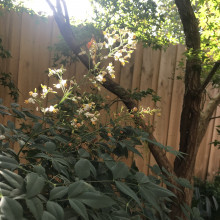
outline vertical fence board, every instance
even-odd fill
[[[161,100],[158,104],[158,106],[161,110],[161,117],[157,117],[157,115],[155,115],[154,121],[155,129],[154,133],[156,138],[158,142],[162,143],[163,145],[167,145],[167,134],[169,126],[169,122],[171,107],[172,92],[173,86],[173,82],[172,78],[174,74],[175,70],[176,62],[176,58],[177,46],[170,46],[166,51],[162,51],[160,63],[159,77],[158,80],[157,93],[160,97],[161,95]],[[153,165],[155,164],[155,160],[151,155],[151,160],[150,164]]]
[[[220,157],[219,150],[218,148],[211,145],[211,149],[209,158],[209,162],[207,172],[207,177],[205,177],[209,180],[213,180],[213,179],[217,174],[220,170]],[[220,119],[218,118],[216,118],[214,121],[213,134],[212,139],[212,143],[215,140],[219,140],[220,142],[219,136],[216,129],[216,126],[220,125]],[[215,117],[220,117],[219,116],[220,114],[220,109],[219,107],[216,111]]]
[[[9,44],[9,40],[12,36],[9,31],[10,27],[10,14],[4,11],[2,12],[4,13],[0,18],[0,37],[2,40],[2,44],[5,50],[9,50],[10,52]],[[10,91],[7,87],[0,86],[0,93],[1,97],[4,97],[4,101],[3,99],[5,105],[10,105],[11,99],[9,95],[8,95]],[[0,57],[0,72],[6,73],[7,71],[8,63],[8,59],[1,59]],[[5,122],[5,120],[3,117],[2,120],[3,121]]]
[[[176,150],[178,150],[179,144],[180,132],[179,134],[180,123],[180,119],[182,108],[182,104],[184,92],[184,79],[177,79],[182,75],[183,71],[182,68],[178,68],[179,62],[183,57],[183,54],[185,50],[185,47],[181,45],[180,44],[177,48],[177,53],[175,68],[175,73],[173,77],[173,85],[172,96],[170,112],[169,124],[167,142],[167,146],[171,146],[172,147]],[[169,159],[170,160],[172,164],[173,162],[175,157],[172,153],[167,155]]]

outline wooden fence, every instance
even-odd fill
[[[148,87],[154,89],[161,98],[161,102],[157,104],[161,111],[161,117],[155,115],[148,119],[155,125],[155,129],[154,133],[158,141],[165,145],[171,146],[178,150],[180,118],[184,89],[183,80],[178,80],[183,74],[182,69],[178,68],[179,61],[183,58],[184,46],[180,45],[176,46],[171,46],[165,51],[153,50],[150,48],[144,48],[139,44],[129,63],[122,68],[119,63],[115,63],[116,75],[116,80],[121,86],[130,89],[146,90]],[[0,38],[2,38],[4,47],[10,50],[12,58],[6,60],[0,61],[0,72],[12,72],[14,80],[21,93],[19,100],[20,105],[24,106],[24,101],[30,95],[27,93],[35,88],[39,88],[41,84],[50,84],[49,80],[45,71],[52,66],[52,53],[48,48],[58,41],[59,31],[52,17],[47,22],[35,16],[31,16],[26,14],[7,13],[0,17]],[[215,174],[219,171],[220,165],[220,156],[218,150],[209,143],[218,138],[215,127],[220,124],[219,118],[211,121],[209,127],[200,147],[196,162],[195,175],[203,179],[207,179],[211,180]],[[143,154],[144,160],[131,156],[130,161],[135,159],[141,171],[148,172],[148,164],[152,165],[156,163],[146,146],[140,146],[139,149]],[[68,68],[68,72],[69,76],[74,75],[78,80],[87,72],[84,66],[80,63],[76,62]],[[5,105],[9,105],[12,101],[8,94],[8,90],[0,86],[0,98],[3,98]],[[150,98],[145,98],[139,104],[139,106],[148,107],[155,107]],[[220,115],[220,108],[218,108],[214,116]],[[169,155],[170,160],[173,161],[174,157]]]

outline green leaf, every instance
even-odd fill
[[[95,209],[104,208],[110,207],[111,206],[115,204],[115,202],[109,197],[97,191],[93,192],[85,192],[76,197],[77,200]]]
[[[139,186],[140,194],[142,197],[143,198],[150,204],[151,204],[153,208],[157,210],[160,214],[161,215],[162,215],[162,211],[157,201],[157,198],[153,191],[154,190],[150,191],[147,189],[141,186]]]
[[[40,177],[38,174],[34,173],[29,173],[26,177],[26,185],[27,195],[26,193],[27,198],[30,198],[35,196],[41,192],[43,188],[45,183],[44,178]]]
[[[125,178],[127,177],[129,173],[129,169],[127,165],[124,163],[120,161],[121,162],[117,162],[111,169],[111,170],[113,174],[113,178],[116,179],[121,178]]]
[[[90,155],[84,148],[80,148],[78,151],[79,154],[81,158],[86,158],[90,157]]]
[[[24,180],[23,179],[21,176],[13,172],[6,169],[2,170],[1,169],[0,173],[7,181],[12,187],[20,189],[23,187]]]
[[[19,106],[19,104],[15,103],[11,103],[11,107],[14,108],[20,107]]]
[[[82,179],[86,178],[90,176],[90,164],[88,160],[83,158],[81,158],[75,165],[75,171],[77,176]]]
[[[24,109],[23,110],[24,114],[28,117],[36,120],[42,119],[40,117],[30,113],[28,110]]]
[[[145,184],[143,184],[142,187],[149,191],[151,191],[158,197],[176,197],[175,194],[174,194],[170,191],[162,187],[151,182]]]
[[[18,162],[14,159],[8,156],[6,156],[0,155],[0,166],[1,168],[10,169],[14,170],[15,169],[18,167]]]
[[[43,212],[43,205],[40,199],[36,197],[31,199],[26,199],[25,202],[26,200],[26,204],[28,208],[35,218],[35,219],[40,220],[41,220],[41,219]]]
[[[45,172],[45,168],[40,165],[34,165],[33,167],[33,171],[39,175],[39,176],[43,176],[46,180],[47,178],[47,176]]]
[[[4,116],[5,115],[12,115],[10,113],[0,110],[0,114]]]
[[[22,118],[25,119],[25,114],[22,112],[14,108],[12,108],[12,111],[16,114],[18,118]]]
[[[13,188],[7,184],[6,184],[2,182],[0,182],[0,189],[2,189],[9,190],[9,191],[13,190]]]
[[[43,212],[42,220],[59,220],[57,219],[50,213],[46,211]]]
[[[91,162],[89,160],[90,170],[94,176],[95,178],[97,174],[97,173],[95,168]]]
[[[129,150],[138,155],[142,158],[143,158],[142,154],[134,147],[128,145],[127,148]]]
[[[73,198],[82,193],[86,191],[88,191],[88,189],[89,189],[87,185],[90,185],[88,184],[82,180],[81,180],[79,181],[78,181],[69,185],[68,192],[68,196],[69,198]]]
[[[46,151],[50,153],[53,153],[56,149],[56,145],[52,142],[46,142],[45,145]]]
[[[0,124],[0,134],[4,134],[6,130],[7,129],[3,126],[5,125]]]
[[[15,129],[15,127],[14,122],[13,122],[9,120],[7,123],[8,128],[12,129],[11,130]]]
[[[64,186],[61,186],[53,188],[50,192],[50,197],[49,199],[51,200],[60,199],[64,197],[67,193],[68,191],[68,187]]]
[[[182,186],[186,188],[192,189],[192,186],[188,180],[183,178],[175,178],[176,182]]]
[[[149,177],[145,175],[145,174],[141,172],[137,172],[135,175],[135,177],[138,183],[142,184],[150,182],[150,181]]]
[[[1,199],[0,206],[1,210],[1,214],[2,214],[7,218],[5,219],[16,220],[22,220],[23,218],[23,211],[22,207],[16,200],[6,197],[2,197]]]
[[[64,144],[67,144],[69,142],[63,138],[59,136],[55,136],[54,139]]]
[[[85,220],[89,220],[86,208],[81,202],[75,199],[69,199],[69,202],[73,210],[78,214]]]
[[[56,219],[63,220],[64,218],[64,213],[63,209],[58,203],[50,201],[48,201],[46,205],[48,212],[50,212],[54,217],[55,215]]]
[[[141,206],[141,203],[135,192],[131,189],[124,183],[123,182],[115,181],[116,185],[116,186],[120,191],[129,196],[133,199]]]

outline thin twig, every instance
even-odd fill
[[[203,83],[200,90],[202,92],[207,86],[216,72],[220,66],[220,60],[219,60],[216,62],[215,63],[212,69],[209,73],[207,77]]]
[[[64,14],[66,21],[67,22],[65,23],[70,24],[69,20],[69,16],[66,3],[65,0],[61,0],[64,8],[65,16]]]
[[[220,116],[215,116],[217,117],[211,117],[210,120],[218,118],[220,118]]]
[[[60,0],[56,0],[57,13],[60,15],[63,15],[63,11],[61,5]]]

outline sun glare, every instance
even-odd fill
[[[74,17],[77,20],[84,20],[89,18],[93,15],[92,14],[91,4],[89,0],[66,0],[68,10],[69,14],[70,17]],[[51,15],[53,14],[52,11],[45,0],[23,0],[25,6],[33,10],[38,13],[41,13],[47,15]],[[55,4],[56,1],[55,0],[51,0],[51,2]]]

